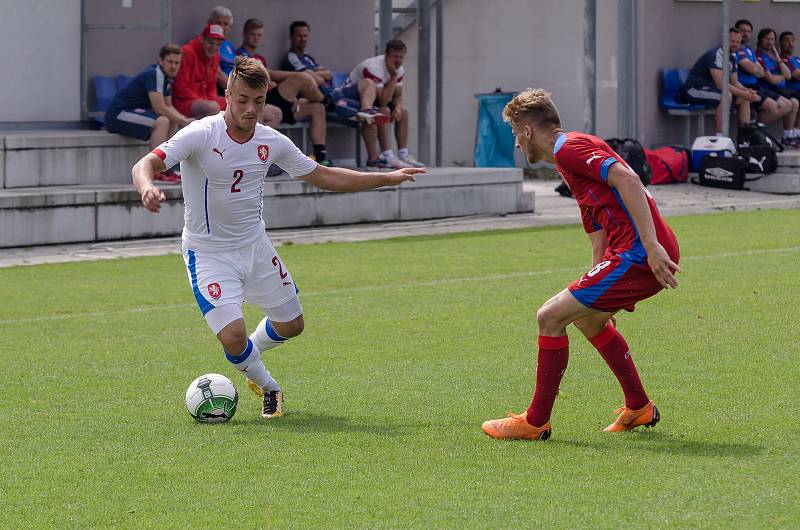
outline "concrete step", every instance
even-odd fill
[[[746,187],[753,191],[777,194],[800,194],[800,172],[780,172],[764,175],[756,180],[747,181]],[[754,178],[749,175],[748,178]]]
[[[781,153],[777,153],[779,167],[784,168],[791,167],[795,167],[800,168],[800,150],[787,150]]]
[[[0,141],[0,188],[22,188],[42,186],[59,186],[81,184],[126,183],[130,181],[130,167],[148,151],[147,143],[103,131],[75,130],[55,130],[51,131],[27,131],[4,134]]]
[[[347,224],[367,222],[430,219],[481,214],[502,214],[534,211],[534,193],[522,191],[522,169],[490,168],[431,168],[427,174],[419,176],[417,182],[408,182],[397,188],[384,188],[355,193],[337,193],[320,190],[301,181],[288,178],[266,179],[264,189],[264,214],[269,228],[287,228]],[[84,185],[8,189],[0,191],[0,248],[61,243],[127,239],[180,234],[183,224],[183,204],[180,185],[162,185],[167,199],[158,215],[151,214],[142,207],[138,195],[132,185]]]

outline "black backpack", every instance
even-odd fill
[[[652,175],[652,169],[647,160],[645,152],[638,140],[631,138],[620,139],[618,138],[612,138],[604,140],[631,168],[640,178],[643,185],[649,185]]]
[[[746,173],[752,173],[767,174],[774,173],[778,168],[778,159],[775,150],[767,146],[756,146],[752,147],[739,147],[737,156],[747,161]]]
[[[768,132],[763,124],[757,123],[752,125],[739,126],[737,133],[737,149],[755,147],[768,147],[777,152],[783,152],[784,148],[780,141],[779,141]]]

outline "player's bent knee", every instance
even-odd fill
[[[221,330],[217,334],[218,339],[227,353],[234,356],[238,355],[246,349],[248,338],[245,326],[243,319],[237,319],[227,325]]]
[[[296,318],[287,322],[272,322],[272,326],[279,335],[286,338],[290,338],[298,336],[304,331],[304,317],[301,315]]]

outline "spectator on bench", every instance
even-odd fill
[[[360,101],[359,117],[366,117],[362,132],[368,153],[368,168],[379,169],[413,167],[424,167],[421,163],[414,159],[407,147],[409,113],[403,102],[402,87],[404,76],[403,64],[406,52],[406,45],[401,40],[390,40],[386,45],[385,54],[366,59],[360,63],[351,71],[346,85],[334,92],[334,99],[341,97]],[[398,157],[391,148],[389,121],[393,121],[398,148]],[[382,152],[378,152],[378,140]]]
[[[310,27],[308,23],[304,21],[295,21],[290,24],[289,32],[291,45],[290,49],[284,57],[281,65],[281,69],[286,71],[305,72],[309,73],[314,79],[320,89],[323,93],[328,94],[332,88],[331,82],[333,78],[333,74],[331,70],[320,65],[315,58],[306,52],[310,35]]]
[[[223,28],[215,24],[208,24],[200,35],[188,43],[182,46],[183,56],[183,63],[176,77],[173,90],[173,101],[176,109],[183,114],[199,118],[216,114],[225,109],[226,105],[225,99],[217,95],[217,72],[219,68],[219,48],[225,37]]]
[[[766,73],[760,82],[764,87],[780,94],[791,102],[791,111],[783,118],[784,133],[781,143],[793,147],[800,147],[800,132],[797,128],[798,110],[800,106],[800,94],[786,86],[786,81],[791,78],[791,72],[781,59],[776,47],[776,32],[770,28],[762,28],[758,35],[756,57]]]
[[[291,124],[310,118],[309,134],[313,147],[313,157],[320,165],[331,166],[331,162],[328,158],[326,147],[326,104],[329,100],[320,91],[314,78],[307,72],[292,72],[280,70],[271,70],[263,56],[255,53],[263,35],[263,23],[257,19],[248,19],[245,23],[243,34],[244,41],[241,47],[237,49],[237,54],[255,58],[267,67],[270,78],[277,86],[270,85],[267,95],[267,107],[277,107],[281,114],[281,122]]]
[[[217,73],[218,94],[224,96],[224,91],[227,86],[227,78],[229,74],[233,69],[236,53],[234,44],[227,37],[233,24],[233,15],[231,10],[224,6],[217,6],[210,12],[206,23],[221,26],[226,37],[222,42],[219,50],[220,64]]]
[[[263,24],[259,19],[253,18],[246,20],[243,29],[243,42],[241,46],[235,50],[235,54],[254,58],[258,60],[266,67],[266,62],[265,58],[256,52],[261,42],[263,35]],[[269,126],[275,128],[281,123],[283,116],[281,109],[273,105],[265,104],[263,113],[261,123]],[[268,90],[274,89],[277,85],[272,81],[270,81]]]
[[[690,71],[686,81],[679,93],[679,98],[688,103],[709,106],[716,106],[716,127],[717,135],[722,135],[722,127],[723,113],[730,110],[722,108],[722,91],[723,74],[722,69],[727,61],[730,74],[729,93],[738,110],[739,126],[750,124],[750,103],[760,101],[760,97],[754,90],[744,87],[737,79],[738,66],[734,55],[738,50],[741,43],[741,35],[738,29],[730,28],[729,35],[729,42],[731,53],[728,58],[724,58],[722,45],[712,48],[700,56]]]
[[[795,34],[790,31],[785,31],[780,35],[779,40],[781,51],[781,59],[790,71],[791,77],[787,81],[787,86],[796,91],[800,91],[800,57],[794,56],[794,51],[796,40]]]
[[[194,120],[183,115],[174,108],[171,101],[172,83],[181,65],[182,51],[177,44],[165,44],[160,50],[158,63],[149,66],[130,79],[114,96],[105,114],[105,126],[109,132],[148,141],[151,150],[167,140],[176,132],[177,128],[187,125]],[[165,180],[180,180],[174,174],[165,172]]]
[[[758,112],[758,121],[768,123],[779,119],[790,113],[792,109],[792,103],[780,94],[762,86],[758,81],[764,77],[764,69],[758,61],[756,54],[748,44],[753,30],[752,23],[748,20],[742,19],[736,22],[735,26],[740,32],[742,39],[742,44],[736,52],[732,52],[738,63],[738,81],[747,88],[753,89],[761,97],[760,101],[754,102],[750,105]]]

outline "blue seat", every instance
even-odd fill
[[[116,94],[117,88],[114,78],[105,76],[94,76],[93,83],[95,95],[94,104],[92,108],[91,116],[100,123],[104,123],[104,114]]]
[[[346,72],[332,72],[333,75],[331,83],[333,88],[337,88],[345,84],[350,74]]]
[[[123,75],[125,74],[119,74],[121,75],[117,75],[115,79],[116,83],[117,90],[121,89],[131,78],[131,76]]]
[[[708,108],[707,106],[679,102],[677,98],[678,93],[688,77],[688,70],[682,69],[663,69],[662,73],[663,87],[660,102],[661,106],[668,110],[672,109],[677,110],[704,110]]]

